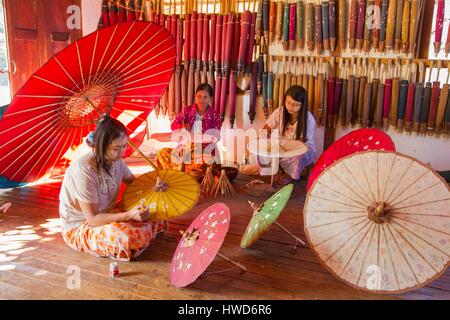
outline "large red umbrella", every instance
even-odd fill
[[[35,181],[55,169],[64,169],[70,164],[65,153],[80,145],[87,134],[95,128],[95,124],[102,114],[107,113],[123,122],[126,126],[132,140],[136,131],[147,118],[166,88],[172,74],[175,61],[175,45],[173,37],[163,27],[147,22],[136,22],[119,24],[97,31],[77,41],[53,57],[41,68],[36,72],[18,92],[0,120],[0,175],[9,180],[23,182]]]
[[[395,151],[395,146],[389,135],[380,130],[372,128],[360,128],[362,129],[355,130],[345,135],[335,142],[324,152],[316,163],[312,171],[309,176],[307,187],[308,192],[314,182],[326,168],[338,160],[359,151],[383,150],[390,151]]]

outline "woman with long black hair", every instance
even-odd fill
[[[284,97],[284,105],[276,109],[267,121],[263,129],[269,130],[269,135],[273,130],[278,129],[280,138],[304,141],[308,147],[308,153],[294,157],[280,159],[280,168],[275,182],[281,185],[285,185],[300,178],[301,173],[305,167],[313,163],[315,158],[316,149],[314,141],[315,120],[313,116],[308,110],[308,98],[306,90],[302,86],[294,85],[287,90]]]

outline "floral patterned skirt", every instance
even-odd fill
[[[63,238],[67,245],[76,250],[82,252],[86,252],[97,257],[106,257],[123,261],[128,261],[140,255],[156,237],[156,234],[164,230],[164,224],[162,221],[154,222],[148,222],[126,221],[128,222],[113,223],[96,227],[89,226],[87,222],[66,232],[63,232]]]

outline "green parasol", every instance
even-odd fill
[[[262,204],[258,206],[254,202],[248,201],[254,211],[251,219],[242,238],[240,246],[243,248],[247,248],[257,241],[262,234],[269,229],[270,225],[274,223],[293,237],[296,241],[296,245],[299,243],[306,247],[306,243],[293,234],[276,221],[286,205],[290,197],[293,190],[293,184],[288,184],[272,196]]]

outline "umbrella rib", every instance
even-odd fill
[[[364,255],[364,257],[361,261],[360,267],[358,268],[359,270],[359,274],[356,283],[358,285],[360,281],[363,272],[363,268],[367,258],[369,251],[371,241],[372,243],[373,236],[375,232],[376,227],[374,226],[367,246]]]
[[[182,193],[172,190],[169,190],[166,192],[170,193],[174,193],[183,197],[188,200],[195,200],[195,197],[191,198]],[[186,207],[188,207],[187,205]]]
[[[344,232],[345,232],[354,227],[357,226],[365,221],[366,220],[362,220],[362,221],[355,224],[345,229],[338,233],[337,233],[330,237],[316,244],[315,245],[315,246],[319,246],[328,241],[333,239],[338,236]]]
[[[108,69],[110,70],[106,70],[109,65],[113,60],[120,47],[121,47],[128,35],[135,24],[136,23],[132,23],[124,36],[122,36],[122,38],[119,44],[117,45],[113,54],[109,55],[109,59],[101,72],[97,78],[97,75],[96,75],[93,81],[97,83],[103,80],[106,73],[106,71],[109,71],[113,68]],[[129,47],[126,51],[127,51],[131,48]],[[112,38],[111,36],[111,38],[110,41]],[[106,49],[105,52],[106,54]],[[117,59],[116,62],[117,64]]]
[[[124,80],[131,73],[133,73],[133,75],[138,74],[149,68],[152,68],[170,60],[174,58],[175,58],[175,56],[171,56],[171,58],[164,60],[161,61],[156,64],[152,64],[147,68],[142,70],[140,67],[154,60],[161,55],[163,55],[166,51],[170,51],[174,46],[171,46],[167,48],[148,59],[146,59],[141,63],[137,65],[131,69],[125,72],[124,71],[128,69],[126,68],[122,71],[121,76]],[[165,40],[157,46],[148,51],[141,56],[140,59],[144,58],[146,56],[150,53],[151,53],[162,44],[168,40]],[[141,70],[136,73],[132,72],[138,69],[139,70]]]
[[[78,42],[75,42],[76,46],[77,53],[79,66],[80,67],[80,71],[83,85],[84,88],[85,86],[85,82],[84,78],[83,69],[81,61],[80,53],[79,51]]]
[[[97,47],[98,38],[99,32],[96,32],[96,36],[94,45],[92,54],[90,66],[89,71],[89,75],[93,75],[92,74],[92,70],[94,62],[95,55]],[[91,83],[91,77],[89,76],[88,81],[88,85],[92,84]]]
[[[129,77],[124,77],[122,74],[122,81],[127,81],[128,79],[133,77],[144,72],[149,70],[158,66],[166,63],[167,62],[171,62],[169,61],[177,57],[175,56],[170,56],[170,57],[164,60],[163,60],[156,64],[154,64],[146,68],[139,71],[140,72],[133,73],[133,75]],[[173,68],[170,69],[173,70]],[[147,60],[146,62],[148,62]]]
[[[149,76],[143,77],[139,79],[132,81],[126,83],[126,86],[145,80],[156,77],[157,76],[163,74],[168,73],[173,71],[173,68],[169,68],[171,69],[168,69],[161,71],[157,73],[153,73]],[[122,90],[119,91],[119,92],[120,93]]]
[[[72,139],[72,143],[71,141],[69,148],[71,148],[73,145],[75,140],[76,132],[75,130],[75,133]],[[66,156],[65,162],[64,160],[63,168],[66,168],[67,166],[67,161],[69,160]],[[82,136],[81,132],[82,133],[80,130],[80,134],[79,141],[81,142],[83,137]]]
[[[395,237],[394,236],[389,224],[386,224],[386,228],[387,228],[399,251],[401,255],[405,261],[409,269],[409,270],[415,279],[418,284],[419,282],[419,280],[418,280],[416,275],[412,269],[409,262],[406,258],[406,257],[403,252]]]
[[[178,215],[181,215],[181,213],[178,209],[177,206],[175,206],[172,200],[163,193],[165,192],[161,192],[161,197],[164,198],[164,202],[166,202],[166,198],[170,203],[173,206],[177,212]]]
[[[5,119],[5,118],[9,117],[22,113],[26,113],[32,111],[43,109],[53,106],[59,105],[63,103],[62,102],[58,102],[56,103],[48,104],[33,108],[28,108],[25,110],[18,111],[9,113],[10,114],[4,114],[3,118]],[[60,110],[56,109],[51,110],[53,111],[60,112],[58,111]]]
[[[352,201],[363,206],[367,206],[365,204],[357,201],[338,191],[333,189],[319,181],[318,182],[319,184],[330,190],[335,193],[340,195],[346,198],[347,199]]]
[[[393,260],[391,251],[390,246],[387,240],[386,230],[385,229],[383,224],[382,229],[384,236],[384,238],[386,243],[386,247],[387,247],[390,260],[392,268],[394,272],[395,280],[396,280],[397,288],[401,287],[400,286],[400,282],[399,282],[396,270],[394,263],[394,260]]]
[[[395,198],[398,199],[398,197],[405,193],[406,191],[418,181],[423,178],[426,174],[432,172],[427,170],[414,181],[400,192]],[[401,201],[396,203],[400,203],[400,202],[404,200],[402,200]],[[388,202],[388,200],[385,201]]]
[[[392,160],[391,165],[389,171],[387,175],[386,182],[384,185],[383,193],[381,198],[379,199],[382,200],[385,198],[386,186],[387,186],[390,179],[390,178],[395,161],[396,156],[395,154],[393,158],[392,156]]]
[[[149,65],[147,68],[143,69],[138,69],[142,66],[149,64],[149,62],[153,60],[163,53],[163,52],[168,51],[173,48],[173,46],[166,49],[161,53],[158,54],[136,66],[132,69],[126,72],[121,74],[122,81],[126,81],[126,80],[135,76],[139,74],[154,68],[159,65],[163,64],[170,61],[171,60],[176,58],[176,56],[171,56],[167,59],[159,62],[158,63]],[[140,70],[139,71],[134,73],[132,72],[136,70]],[[170,70],[173,71],[173,65]]]
[[[389,205],[392,207],[396,206],[396,205],[400,204],[406,200],[407,200],[423,192],[433,188],[438,185],[442,184],[442,181],[437,181],[437,182],[429,186],[422,190],[416,192],[416,193],[409,195],[409,196],[398,201],[393,204]],[[398,196],[394,198],[397,198],[398,200]],[[404,193],[403,191],[402,194]]]
[[[312,229],[321,227],[326,226],[327,226],[339,223],[349,220],[354,220],[359,218],[363,219],[367,219],[366,218],[365,216],[358,215],[358,216],[347,218],[331,222],[325,223],[318,225],[308,226],[308,229]]]
[[[345,164],[345,162],[342,162],[343,167],[344,167],[353,179],[356,182],[366,198],[367,199],[363,199],[363,197],[357,193],[356,192],[356,191],[352,189],[348,186],[339,178],[338,179],[350,190],[357,195],[363,200],[367,202],[370,202],[370,198],[366,193],[365,191],[358,182]],[[333,170],[329,170],[330,173],[336,177],[338,176],[331,171]]]
[[[377,264],[375,265],[380,266],[380,242],[381,240],[380,235],[381,225],[379,224],[376,225],[377,231],[377,238],[378,236],[377,247],[376,253],[377,255],[377,260],[376,258]]]
[[[388,202],[391,197],[397,189],[401,184],[401,182],[405,176],[408,171],[411,167],[414,162],[411,159],[409,165],[406,169],[405,169],[400,178],[401,179],[398,179],[397,183],[386,198],[387,199],[389,199],[385,201]]]
[[[142,86],[135,87],[131,88],[125,89],[120,90],[120,92],[130,91],[138,89],[147,88],[158,86],[164,86],[167,84],[165,83],[156,83],[158,84],[153,84]]]
[[[51,124],[49,124],[38,132],[36,133],[21,144],[16,150],[20,148],[23,145],[34,138],[42,131],[46,130],[47,128],[51,126]],[[8,166],[1,169],[5,172],[20,159],[25,155],[22,152],[19,156],[14,159],[14,161],[10,162]],[[45,138],[45,135],[40,135],[40,137],[34,141],[34,143],[29,147],[31,148],[32,147],[39,142],[44,138]],[[12,180],[16,176],[18,172],[22,169],[23,165],[22,166],[22,167],[14,173],[14,174],[11,178]],[[9,153],[0,159],[1,161],[2,159],[2,161],[10,155]],[[26,163],[32,158],[28,158],[28,160],[24,163]]]
[[[33,146],[40,142],[41,140],[51,138],[49,137],[58,130],[58,127],[54,127],[56,128],[50,129],[50,135],[46,134],[42,135],[31,144],[28,148],[28,150],[32,150]],[[12,180],[32,158],[33,159],[34,155],[43,148],[44,144],[41,144],[34,152],[22,165],[15,173],[11,178]],[[27,177],[37,164],[44,154],[44,151],[41,155],[41,157],[37,160],[36,161],[34,165],[28,172],[25,176]],[[20,159],[21,159],[24,154],[23,152],[22,154],[13,161],[5,170],[5,171],[13,164]],[[47,148],[48,150],[48,145]]]
[[[364,175],[365,181],[366,179],[367,186],[369,190],[371,195],[372,195],[372,199],[374,203],[377,201],[377,200],[375,196],[372,191],[372,189],[370,183],[368,179],[367,171],[363,162],[361,158],[362,157],[358,157],[358,159],[360,163],[362,170],[363,168]]]
[[[52,57],[55,59],[64,72],[70,79],[78,89],[78,90],[82,90],[81,89],[72,77],[64,67],[58,59],[57,56]]]
[[[359,242],[355,247],[351,255],[348,259],[344,266],[338,274],[341,278],[343,273],[353,258],[356,252],[360,246],[363,240],[364,240],[371,229],[372,225],[369,220],[367,222],[363,227],[363,228],[370,224],[369,226],[362,237]],[[361,227],[360,231],[362,229]]]
[[[365,224],[358,230],[349,238],[347,238],[345,242],[338,248],[325,260],[324,261],[325,264],[337,253],[341,250],[348,244],[349,244],[352,239],[362,232],[365,227],[371,222],[369,221],[368,220],[366,224]]]
[[[377,168],[376,173],[377,177],[376,175],[377,191],[377,198],[378,200],[382,199],[380,198],[380,194],[379,177],[379,157],[380,155],[377,151],[376,156],[377,154],[376,160],[377,158],[377,164],[376,162]]]
[[[152,109],[151,105],[150,107],[146,105],[141,105],[134,103],[124,101],[120,101],[116,100],[115,104],[121,103],[122,104],[130,105],[135,107],[139,107],[145,109]],[[120,109],[113,107],[116,110],[122,110]],[[147,110],[146,111],[138,110],[139,111],[146,112]],[[145,101],[148,102],[150,101]],[[137,95],[136,97],[138,97]],[[126,112],[125,110],[124,112]]]
[[[3,134],[9,131],[24,125],[35,120],[43,117],[55,112],[55,110],[52,110],[30,119],[26,121],[20,123],[11,127],[7,127],[9,128],[0,132],[2,134]],[[54,114],[54,115],[47,118],[47,120],[57,116],[59,114]]]
[[[116,69],[116,70],[120,70],[124,64],[125,64],[147,45],[150,41],[160,33],[163,29],[162,28],[157,32],[137,49],[130,55],[128,56],[126,60],[121,63]],[[145,53],[139,56],[135,62],[140,60],[141,59],[150,52],[151,52],[164,42],[169,38],[166,39],[166,40],[161,43],[160,42],[158,46],[152,48]],[[103,79],[107,67],[111,61],[112,60],[110,60],[100,75],[99,79]],[[122,57],[118,58],[120,59],[116,59],[116,63],[108,70],[109,72]],[[131,45],[130,45],[127,51],[133,46]],[[126,66],[122,72],[126,70],[127,68]],[[145,32],[149,26],[144,30]],[[114,56],[117,51],[117,49],[114,54]],[[141,35],[144,33],[143,31]],[[122,56],[124,55],[123,53]]]
[[[61,96],[47,95],[26,95],[18,94],[20,95],[16,95],[16,97],[29,98],[51,98],[64,99],[68,97],[66,96]]]
[[[355,211],[339,210],[314,210],[310,212],[313,213],[360,213],[365,214],[366,212],[362,210]]]
[[[103,74],[104,70],[99,74],[99,71],[108,50],[118,28],[119,24],[116,24],[112,34],[108,40],[107,46],[106,47],[103,53],[103,55],[98,65],[97,64],[97,69],[94,77],[92,81],[95,82],[96,82],[97,76],[101,76]],[[99,32],[98,30],[97,32]]]
[[[53,82],[38,76],[34,75],[32,76],[37,79],[45,82],[55,86],[59,88],[63,89],[73,94],[76,94],[76,92],[61,85],[57,84]]]
[[[58,156],[57,156],[55,161],[51,167],[50,167],[49,171],[52,171],[54,168],[56,164],[61,157],[64,150],[64,148],[61,148],[60,149]],[[46,165],[42,166],[39,172],[38,171],[38,176],[41,172],[43,167],[44,168],[45,166]],[[61,133],[64,133],[65,134],[69,128],[67,128]],[[64,146],[69,139],[67,136],[66,141],[63,145]],[[48,158],[45,164],[51,159],[49,158]],[[75,137],[75,132],[73,134]],[[67,149],[66,150],[67,152]]]
[[[41,125],[50,121],[50,123],[37,132],[39,133],[51,126],[53,123],[53,118],[54,118],[58,115],[54,115],[47,118],[47,119],[40,123],[40,125]],[[29,129],[23,132],[19,135],[2,145],[2,147],[4,147],[12,142],[13,142],[21,137],[33,129],[35,128],[33,127],[31,128],[27,128]],[[22,142],[22,144],[17,147],[21,147],[23,144]],[[37,134],[38,133],[36,133],[33,137]],[[0,159],[1,161],[3,158]],[[28,122],[32,120],[27,121]]]
[[[143,112],[144,114],[145,112],[146,111],[137,110],[135,110],[140,112],[142,113],[137,116],[136,115],[129,112],[128,111],[119,109],[115,107],[112,107],[112,109],[118,111],[118,112],[126,114],[137,118],[141,116]]]
[[[391,214],[395,214],[396,216],[400,214],[409,215],[428,216],[433,217],[437,217],[450,218],[450,215],[445,215],[433,214],[419,213],[401,212],[390,211]]]
[[[444,252],[439,248],[429,242],[413,232],[404,226],[395,221],[392,222],[394,223],[404,230],[405,230],[419,239],[425,243],[429,246],[445,255],[445,256],[449,257],[449,254],[445,252]],[[425,259],[406,239],[404,239],[415,251],[419,253],[419,254],[423,259],[429,263],[428,260]],[[401,234],[396,228],[392,227],[395,230],[404,238]],[[438,272],[433,266],[432,268],[437,272]]]
[[[450,236],[450,233],[445,232],[423,224],[416,222],[416,221],[403,218],[395,216],[391,216],[393,217],[389,218],[395,222],[395,219],[398,219],[407,222],[412,223],[419,226],[423,227],[427,229],[434,230],[432,231],[438,232],[444,234],[448,236]],[[397,221],[396,223],[398,223]]]
[[[122,75],[127,75],[132,70],[128,71],[125,71],[133,64],[129,64],[122,69],[122,67],[142,49],[155,37],[164,29],[160,29],[159,31],[150,38],[144,43],[143,43],[141,47],[136,50],[124,61],[115,69],[120,70],[122,71]],[[136,60],[134,60],[134,63],[136,63],[158,48],[163,44],[171,38],[166,38],[165,40],[159,43],[154,47],[139,56],[138,56]],[[145,61],[137,66],[133,70],[150,61],[159,56],[161,53],[158,54],[149,59],[145,59]]]
[[[411,247],[427,264],[437,273],[439,272],[414,246],[409,242],[399,230],[392,225],[391,227],[396,231],[409,247]],[[400,227],[401,228],[407,231],[411,234],[415,236],[420,239],[426,243],[431,246],[428,242],[423,239],[412,232],[408,229],[394,221],[394,223]],[[448,257],[450,256],[448,254],[444,254]],[[435,248],[434,246],[431,247]]]
[[[348,203],[343,202],[335,200],[332,200],[321,197],[314,194],[309,195],[314,198],[315,198],[331,202],[344,205],[355,208],[359,209],[363,209],[363,208],[352,205]]]
[[[444,198],[446,199],[442,199],[430,201],[421,203],[413,204],[406,206],[398,208],[394,208],[397,210],[408,208],[416,206],[420,206],[428,204],[440,202],[445,201],[449,201],[450,199],[450,198]]]

